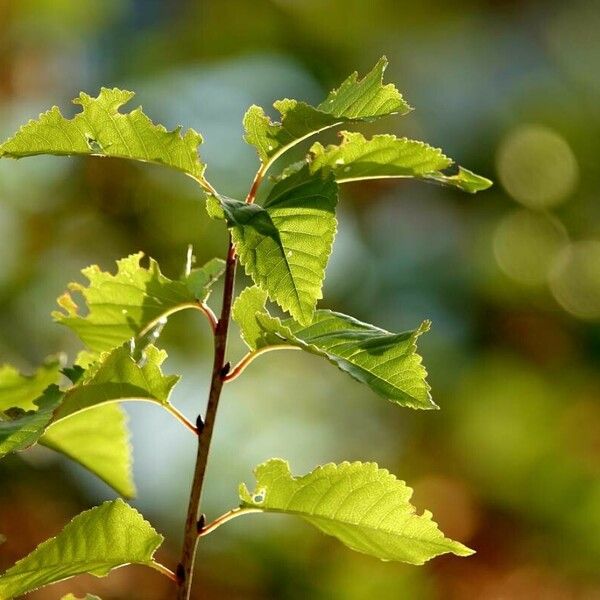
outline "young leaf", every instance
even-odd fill
[[[63,310],[53,312],[54,320],[73,329],[91,351],[98,352],[109,350],[160,325],[171,314],[188,308],[197,309],[209,296],[212,285],[223,272],[224,264],[222,260],[215,259],[180,280],[171,280],[162,274],[157,263],[151,258],[147,268],[139,265],[144,253],[138,253],[117,261],[117,271],[115,275],[102,271],[95,265],[85,268],[82,272],[89,282],[87,286],[75,283],[69,285],[70,292],[80,292],[85,299],[87,314],[82,316],[71,294],[67,292],[57,300]]]
[[[437,407],[431,398],[429,385],[426,380],[427,373],[416,350],[416,339],[429,328],[429,322],[425,322],[416,330],[395,334],[359,321],[349,316],[327,310],[317,310],[309,324],[303,326],[291,319],[280,320],[271,316],[265,308],[267,293],[254,286],[243,291],[234,304],[233,317],[240,327],[242,336],[252,351],[258,351],[268,346],[293,345],[313,354],[327,358],[332,363],[355,379],[367,385],[378,394],[400,405],[418,409],[433,409]]]
[[[144,349],[143,364],[138,364],[132,357],[127,343],[104,355],[84,373],[79,382],[67,391],[62,402],[55,412],[55,420],[57,421],[84,410],[106,403],[137,400],[154,402],[166,407],[170,406],[169,395],[180,377],[162,375],[161,366],[166,358],[166,352],[151,345]]]
[[[444,155],[440,149],[434,148],[422,142],[401,138],[391,135],[377,135],[367,140],[362,133],[341,132],[342,144],[325,147],[318,142],[311,146],[309,163],[311,172],[323,171],[327,173],[333,173],[338,183],[368,179],[413,177],[454,186],[471,193],[486,189],[492,182],[460,167],[458,174],[451,176],[443,174],[441,171],[452,165],[453,161]]]
[[[245,140],[256,148],[265,171],[271,163],[286,150],[310,136],[318,132],[345,122],[368,121],[391,114],[405,114],[411,110],[398,91],[392,84],[383,85],[382,81],[384,72],[387,66],[387,60],[384,56],[363,79],[359,80],[356,72],[351,75],[321,103],[316,107],[294,100],[287,99],[276,101],[273,105],[281,116],[281,122],[272,122],[265,114],[263,109],[253,105],[247,112],[244,118]]]
[[[130,472],[131,460],[125,421],[107,410],[93,414],[100,407],[106,407],[115,402],[141,400],[157,403],[172,413],[178,413],[168,400],[171,392],[179,377],[163,375],[160,368],[167,354],[151,345],[144,350],[143,364],[138,364],[131,356],[128,347],[124,345],[104,355],[79,376],[76,384],[64,391],[51,385],[35,403],[39,407],[37,412],[14,409],[0,414],[0,457],[10,452],[22,450],[39,441],[45,433],[50,432],[41,442],[76,460],[99,476],[123,495],[129,496],[134,493]],[[104,422],[103,417],[109,417],[113,420]],[[85,434],[86,427],[91,430],[89,434]],[[69,423],[80,416],[81,420]],[[104,441],[109,446],[99,446]]]
[[[336,230],[335,210],[337,202],[337,186],[332,176],[310,175],[305,167],[274,186],[262,207],[230,199],[221,199],[222,210],[229,226],[240,262],[256,284],[268,292],[269,296],[298,321],[305,324],[310,322],[317,300],[322,297],[322,285]]]
[[[33,403],[49,385],[58,383],[60,379],[61,357],[51,357],[30,376],[23,375],[11,365],[4,365],[0,367],[0,412],[15,407],[25,410],[36,410],[37,406]]]
[[[79,514],[55,537],[44,542],[0,576],[0,599],[7,600],[35,590],[41,587],[85,573],[104,578],[111,570],[130,564],[139,564],[154,568],[153,555],[164,539],[137,511],[118,498]]]
[[[51,424],[39,440],[39,443],[65,455],[96,475],[121,495],[131,499],[136,493],[132,475],[132,462],[130,436],[127,424],[127,417],[122,407],[116,404],[104,404]]]
[[[24,410],[20,408],[12,408],[0,413],[0,458],[10,453],[28,448],[37,441],[52,420],[54,412],[62,400],[63,396],[57,385],[50,385],[34,403],[35,410]]]
[[[183,172],[203,184],[205,166],[200,160],[198,148],[203,138],[191,128],[181,136],[181,127],[169,132],[161,125],[155,125],[142,111],[141,106],[124,115],[118,110],[135,96],[133,92],[123,90],[102,88],[97,98],[82,93],[72,101],[83,109],[71,119],[64,118],[56,106],[39,116],[38,120],[31,120],[12,137],[0,146],[0,157],[19,158],[43,154],[60,155],[87,155],[122,158],[160,164]]]
[[[450,553],[460,556],[469,556],[474,552],[465,546],[444,536],[428,511],[419,516],[409,501],[413,490],[387,471],[379,468],[375,463],[345,462],[338,465],[330,463],[319,467],[304,477],[292,477],[287,461],[272,459],[254,469],[257,483],[252,494],[243,483],[240,487],[241,507],[257,509],[266,512],[292,514],[303,518],[323,532],[336,538],[352,549],[381,559],[399,561],[419,565],[441,554]]]

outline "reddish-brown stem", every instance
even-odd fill
[[[227,256],[222,307],[220,316],[216,325],[214,340],[214,359],[207,407],[203,425],[199,423],[198,444],[197,455],[184,532],[184,539],[181,558],[177,570],[177,600],[188,600],[190,595],[195,557],[198,539],[198,517],[203,486],[211,441],[220,397],[226,373],[226,364],[225,360],[227,343],[227,338],[233,298],[236,264],[236,258],[233,244],[230,237]]]
[[[253,203],[256,197],[256,195],[266,172],[266,165],[261,165],[254,177],[251,187],[246,197],[245,202],[249,204]]]

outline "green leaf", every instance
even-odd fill
[[[44,436],[41,442],[65,454],[91,470],[122,494],[128,496],[134,493],[130,472],[131,461],[128,436],[123,415],[109,408],[111,403],[136,400],[155,402],[170,412],[177,412],[169,401],[170,392],[178,380],[178,376],[164,376],[160,368],[167,354],[151,345],[144,349],[140,364],[133,359],[127,344],[102,355],[99,360],[78,376],[77,383],[63,392],[55,385],[50,386],[34,404],[39,407],[37,411],[26,412],[21,409],[12,409],[0,414],[0,458],[8,453],[25,449],[37,442]]]
[[[342,314],[326,310],[317,310],[309,324],[303,326],[291,319],[281,320],[271,316],[265,308],[266,292],[254,287],[243,291],[234,304],[233,316],[240,327],[242,336],[251,350],[256,351],[270,346],[283,345],[293,345],[313,354],[327,358],[332,363],[358,381],[367,385],[379,395],[401,405],[417,409],[433,409],[437,407],[431,398],[429,385],[426,380],[427,373],[416,350],[416,339],[429,328],[429,322],[424,322],[418,329],[401,333],[391,333]]]
[[[255,468],[256,488],[252,494],[244,484],[240,486],[241,507],[257,509],[266,512],[282,513],[300,516],[323,532],[336,538],[351,549],[385,560],[400,561],[418,565],[441,554],[450,553],[460,556],[472,555],[473,551],[460,543],[446,538],[438,528],[428,510],[419,516],[409,501],[413,490],[387,471],[379,468],[375,463],[347,463],[322,465],[304,477],[292,477],[287,461],[273,459]]]
[[[166,407],[170,406],[169,395],[180,377],[162,375],[161,366],[167,356],[166,352],[151,345],[144,349],[144,355],[140,365],[131,355],[130,348],[125,344],[104,355],[84,373],[79,382],[67,391],[62,402],[55,412],[55,421],[79,412],[105,403],[140,400],[154,402]]]
[[[183,172],[202,183],[205,166],[200,160],[198,148],[203,138],[191,128],[181,136],[181,127],[169,132],[161,125],[155,125],[142,111],[141,106],[124,115],[118,110],[135,96],[133,92],[123,90],[102,88],[98,97],[94,98],[82,92],[73,102],[83,109],[71,119],[64,118],[56,106],[25,125],[11,138],[0,146],[0,157],[19,158],[43,154],[58,155],[87,155],[122,158],[164,165]]]
[[[51,357],[30,376],[24,375],[10,365],[4,365],[0,367],[0,411],[4,411],[10,408],[16,407],[26,410],[36,410],[37,408],[34,402],[49,385],[58,383],[60,379],[61,357]]]
[[[5,572],[0,578],[0,598],[7,600],[53,583],[86,573],[102,578],[112,570],[129,564],[137,564],[154,567],[153,555],[164,540],[137,511],[118,498],[86,511],[75,517],[57,536],[42,543],[31,553]]]
[[[458,173],[452,176],[448,176],[441,173],[439,174],[433,174],[428,178],[444,185],[449,185],[457,187],[469,193],[475,193],[487,189],[493,185],[492,181],[473,172],[465,168],[459,166]]]
[[[127,424],[127,417],[122,407],[116,404],[105,404],[71,416],[50,425],[43,436],[39,439],[39,443],[65,455],[96,475],[121,495],[128,498],[134,497],[136,492],[132,474],[132,462],[130,436]]]
[[[325,146],[315,142],[310,151],[310,170],[314,173],[320,171],[327,173],[333,173],[338,183],[368,179],[389,178],[404,178],[411,177],[434,181],[447,185],[451,185],[472,193],[485,189],[492,184],[489,180],[460,167],[458,174],[451,176],[445,175],[441,171],[452,165],[453,161],[444,155],[440,149],[434,148],[422,142],[401,138],[391,135],[377,135],[368,140],[362,134],[342,131],[342,144]]]
[[[162,274],[156,261],[150,259],[148,268],[139,265],[144,253],[138,253],[117,261],[117,274],[113,274],[103,271],[96,265],[85,268],[82,272],[89,282],[87,286],[76,283],[69,284],[70,292],[80,292],[84,297],[87,313],[83,316],[71,293],[67,292],[57,300],[63,310],[52,312],[56,321],[71,328],[82,340],[91,351],[98,352],[109,350],[132,338],[148,332],[155,327],[160,327],[171,314],[189,308],[196,308],[208,298],[212,285],[224,271],[224,262],[217,259],[210,261],[203,267],[192,271],[188,276],[178,280],[171,280]]]
[[[54,412],[62,400],[63,396],[57,385],[50,385],[34,403],[35,410],[24,410],[20,408],[13,408],[0,413],[0,458],[10,453],[26,449],[37,441],[53,418]]]
[[[256,148],[261,162],[267,166],[289,148],[310,136],[318,132],[345,122],[368,121],[391,114],[405,114],[411,110],[398,91],[392,84],[383,85],[382,81],[384,72],[387,66],[387,60],[384,56],[363,79],[359,80],[356,72],[351,75],[321,103],[316,107],[295,100],[287,99],[276,101],[273,106],[281,115],[281,122],[272,122],[265,114],[263,109],[253,105],[247,112],[244,118],[245,140]]]
[[[275,184],[263,206],[222,198],[221,205],[231,233],[240,262],[256,284],[268,292],[269,297],[301,323],[309,323],[313,314],[317,300],[322,297],[322,285],[336,230],[335,210],[337,202],[337,186],[332,176],[310,175],[306,168]]]

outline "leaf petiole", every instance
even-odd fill
[[[177,581],[175,573],[165,566],[160,563],[156,561],[152,561],[148,566],[175,582]]]
[[[198,534],[198,537],[202,537],[210,533],[225,523],[235,518],[246,514],[262,512],[262,510],[257,508],[235,508],[222,515],[207,525],[202,528]]]
[[[198,430],[194,424],[185,417],[176,407],[169,403],[162,406],[171,414],[187,428],[191,431],[196,435],[198,435]]]
[[[229,382],[239,377],[248,366],[259,356],[264,353],[276,350],[301,350],[301,348],[297,346],[289,344],[282,344],[280,345],[266,346],[259,349],[248,352],[224,377],[224,382]]]

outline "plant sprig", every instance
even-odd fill
[[[387,135],[369,137],[345,130],[338,145],[313,144],[303,162],[284,165],[261,204],[256,201],[268,171],[296,145],[326,129],[408,112],[412,109],[393,85],[382,83],[387,60],[383,57],[363,79],[354,73],[315,107],[289,98],[274,103],[281,120],[274,123],[259,106],[251,106],[244,119],[245,140],[256,148],[260,163],[244,200],[229,199],[205,178],[206,167],[197,151],[203,137],[194,131],[168,130],[152,122],[139,108],[121,113],[122,107],[133,98],[133,92],[103,88],[96,98],[83,93],[75,100],[82,110],[69,120],[55,107],[25,125],[0,147],[0,158],[19,158],[43,154],[111,157],[158,164],[184,173],[196,180],[206,197],[209,217],[223,221],[230,235],[224,261],[215,259],[192,271],[190,258],[182,278],[168,279],[153,259],[144,267],[142,252],[120,260],[113,275],[94,266],[82,270],[89,284],[70,284],[52,317],[72,330],[85,346],[69,368],[53,358],[29,377],[6,365],[0,371],[0,457],[40,443],[82,464],[127,498],[134,494],[129,436],[121,402],[143,400],[156,403],[184,424],[199,440],[179,565],[171,569],[152,558],[163,539],[137,512],[120,499],[79,514],[55,537],[45,542],[0,576],[0,600],[5,600],[84,572],[102,577],[111,570],[131,563],[146,565],[174,581],[178,600],[189,599],[198,542],[231,520],[247,514],[277,512],[298,516],[351,548],[381,559],[420,564],[444,552],[466,557],[473,550],[444,536],[428,511],[418,516],[410,502],[411,488],[373,463],[326,464],[301,477],[293,477],[285,460],[272,459],[256,468],[256,490],[240,485],[240,504],[209,523],[201,511],[202,491],[219,403],[224,385],[239,378],[257,357],[274,350],[303,350],[322,357],[392,403],[417,409],[435,408],[416,341],[429,327],[428,321],[408,333],[392,333],[342,314],[316,308],[338,225],[336,215],[339,185],[363,179],[413,178],[475,192],[488,188],[492,182],[463,168],[448,175],[452,161],[438,149],[418,141]],[[172,313],[194,309],[207,318],[214,338],[214,356],[207,410],[192,422],[170,402],[170,393],[178,378],[161,372],[166,353],[157,346]],[[234,318],[249,352],[233,367],[227,357],[228,328]],[[238,261],[255,284],[234,297],[236,268]],[[213,284],[222,276],[224,285],[218,316],[207,303]],[[266,302],[275,302],[291,316],[282,320],[271,315]]]

